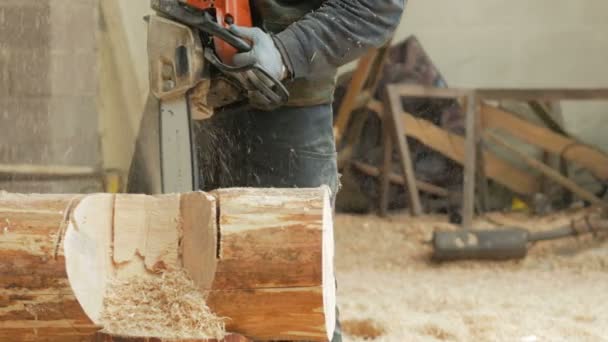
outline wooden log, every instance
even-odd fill
[[[227,323],[227,330],[244,334],[256,340],[305,340],[324,341],[330,339],[335,328],[335,279],[333,269],[333,259],[334,251],[331,204],[328,189],[298,190],[269,189],[265,190],[245,189],[220,190],[216,194],[219,202],[220,248],[216,275],[209,297],[209,305],[218,315],[232,318]]]
[[[333,270],[333,235],[329,189],[323,188],[282,190],[240,189],[221,191],[213,195],[201,193],[156,196],[99,194],[84,197],[59,195],[16,195],[0,193],[0,341],[40,340],[57,341],[90,340],[103,325],[104,298],[113,279],[152,278],[167,270],[185,269],[201,290],[208,294],[208,304],[213,311],[226,318],[229,330],[252,338],[326,341],[333,334],[335,318],[335,288]],[[166,340],[166,336],[131,336],[135,338]]]

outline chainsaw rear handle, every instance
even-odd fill
[[[245,40],[234,34],[227,28],[217,23],[211,15],[207,11],[197,12],[190,10],[185,6],[174,0],[152,0],[151,7],[158,12],[170,18],[187,25],[198,29],[203,32],[220,39],[231,46],[239,52],[247,52],[251,50],[251,45]]]
[[[199,25],[195,25],[195,27],[204,32],[218,38],[227,43],[238,51],[239,53],[244,52],[248,52],[253,48],[247,41],[240,37],[235,34],[227,28],[222,26],[213,20],[210,14],[204,11],[203,16],[205,20],[202,20]]]

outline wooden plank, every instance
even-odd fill
[[[386,88],[385,97],[385,106],[388,110],[387,116],[393,129],[393,137],[395,140],[399,154],[401,166],[406,179],[407,186],[412,214],[415,216],[423,215],[423,211],[416,183],[414,169],[406,136],[406,126],[401,125],[399,118],[403,112],[400,95],[390,85]]]
[[[384,176],[384,171],[378,168],[368,164],[358,161],[354,161],[352,164],[354,168],[367,175],[372,177],[376,177],[388,178],[389,182],[401,185],[405,185],[406,181],[403,176],[392,172],[389,173],[388,177]],[[419,190],[441,197],[448,197],[449,193],[446,189],[423,181],[417,180],[416,182]]]
[[[24,177],[40,179],[80,178],[87,178],[100,177],[102,173],[96,168],[85,166],[45,165],[20,164],[0,164],[0,178],[5,177],[10,177],[11,179]]]
[[[536,125],[518,117],[508,112],[489,105],[482,105],[482,123],[485,128],[499,129],[507,132],[511,135],[528,143],[560,156],[570,161],[586,168],[597,177],[604,180],[608,180],[608,154],[600,151],[590,146],[572,139],[556,133],[546,128]]]
[[[334,127],[334,133],[337,145],[339,145],[342,139],[344,133],[347,129],[352,113],[358,104],[359,97],[367,79],[377,54],[377,50],[370,50],[365,56],[363,56],[360,60],[339,110]]]
[[[532,89],[486,88],[477,90],[479,97],[482,99],[507,100],[505,99],[524,101],[533,101],[531,100],[544,101],[573,100],[608,100],[608,88],[581,88],[577,89],[569,88],[552,88],[542,89],[543,88]]]
[[[549,112],[550,110],[542,103],[538,101],[529,101],[528,105],[547,128],[556,133],[560,134],[564,136],[570,137],[568,133],[564,130],[558,122],[554,120],[551,116]],[[559,105],[559,102],[556,103]]]
[[[489,200],[490,196],[489,193],[487,175],[485,169],[485,159],[483,153],[484,149],[482,137],[483,129],[480,118],[481,102],[476,97],[475,110],[475,127],[476,149],[476,176],[477,198],[476,204],[481,212],[486,212],[489,208]]]
[[[399,84],[397,85],[391,85],[397,94],[403,97],[430,98],[454,98],[454,99],[463,97],[470,93],[471,90],[467,89],[449,88],[440,88],[432,87],[410,84]]]
[[[472,229],[473,221],[475,213],[475,198],[476,182],[477,160],[477,151],[478,141],[477,134],[478,132],[476,127],[478,114],[477,107],[477,99],[476,95],[473,91],[466,99],[466,119],[465,123],[466,129],[464,167],[463,196],[463,206],[462,211],[464,229]]]
[[[507,99],[525,101],[531,101],[535,100],[540,101],[575,100],[608,100],[608,88],[591,88],[569,89],[549,88],[543,89],[539,88],[535,89],[501,88],[481,88],[473,90],[477,91],[479,99],[492,99],[496,100]],[[403,96],[410,97],[435,98],[458,98],[465,95],[474,89],[455,88],[439,88],[416,85],[402,84],[395,87],[398,93]]]
[[[538,170],[549,178],[583,199],[595,205],[605,206],[608,204],[569,179],[563,176],[558,172],[550,167],[520,151],[511,145],[505,140],[494,133],[490,132],[486,132],[485,135],[487,137],[493,142],[503,147],[518,157],[531,167]]]
[[[464,164],[464,138],[458,135],[451,133],[436,126],[430,122],[425,120],[416,118],[412,115],[408,113],[404,113],[401,117],[401,124],[407,128],[406,134],[427,146],[443,154],[452,160],[460,164]],[[488,151],[484,151],[485,169],[488,177],[519,194],[526,195],[530,195],[539,191],[539,184],[537,178],[515,167]]]
[[[380,196],[379,211],[381,216],[385,216],[388,214],[388,210],[390,199],[390,176],[392,172],[393,141],[391,124],[388,116],[384,116],[382,120],[383,142],[383,162],[382,173],[380,183]],[[405,180],[403,184],[405,186]]]
[[[381,119],[384,113],[384,106],[382,102],[374,99],[372,99],[367,105],[367,109],[378,115]]]

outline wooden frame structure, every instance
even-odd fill
[[[439,88],[400,84],[387,86],[384,108],[388,109],[388,114],[383,108],[382,104],[375,103],[368,107],[377,112],[385,112],[384,122],[395,127],[395,133],[400,135],[400,140],[406,140],[404,136],[411,136],[454,159],[464,163],[463,207],[463,227],[470,230],[474,218],[477,187],[481,196],[480,203],[483,208],[487,195],[487,187],[486,176],[496,176],[497,171],[510,176],[502,181],[515,192],[531,194],[535,191],[534,181],[511,166],[483,150],[482,141],[484,137],[506,148],[529,165],[578,196],[596,205],[607,205],[603,201],[537,160],[528,157],[492,133],[482,134],[484,127],[505,129],[514,136],[552,153],[559,153],[569,160],[574,161],[586,167],[598,178],[608,180],[608,155],[591,147],[545,128],[527,122],[497,108],[486,105],[482,101],[491,100],[547,101],[574,100],[608,100],[608,89],[461,89]],[[450,141],[446,143],[431,143],[411,129],[410,124],[424,124],[403,110],[400,102],[403,97],[458,99],[466,106],[466,138],[460,140],[436,127],[436,136],[442,135]],[[411,198],[416,195],[413,168],[409,159],[409,152],[400,152],[401,162],[405,171]],[[388,200],[388,188],[386,179],[390,177],[388,157],[385,153],[382,188],[381,212],[386,212]],[[567,153],[567,148],[575,146],[579,153]],[[407,149],[407,144],[400,143],[400,149]]]

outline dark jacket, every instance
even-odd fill
[[[320,104],[331,102],[335,86],[335,79],[337,68],[356,59],[373,47],[379,47],[389,40],[399,23],[405,4],[405,0],[251,0],[258,25],[275,34],[275,42],[282,54],[291,78],[285,83],[292,94],[288,105],[301,106]]]

